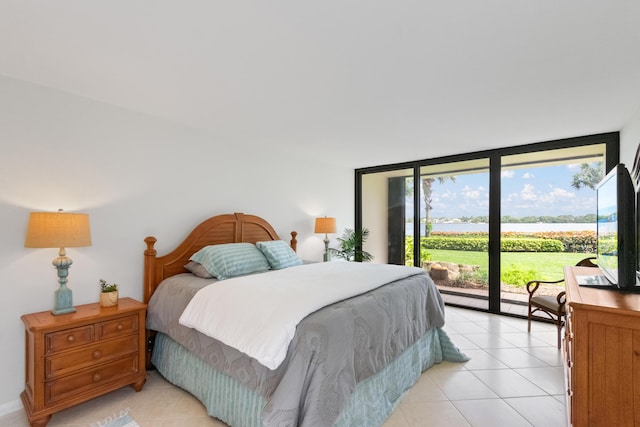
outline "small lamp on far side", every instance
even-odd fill
[[[57,269],[59,287],[55,292],[55,305],[52,313],[56,315],[75,312],[72,302],[72,291],[66,286],[68,273],[72,260],[66,256],[65,247],[72,247],[91,246],[91,238],[88,214],[70,213],[65,213],[60,210],[56,212],[31,212],[30,216],[24,246],[28,248],[59,248],[59,253],[52,263]]]
[[[325,262],[329,261],[330,257],[329,258],[328,248],[329,240],[327,234],[336,232],[336,219],[334,218],[328,217],[324,217],[316,218],[315,222],[315,226],[314,233],[324,233],[325,235],[324,242],[325,246],[325,250],[323,260]]]

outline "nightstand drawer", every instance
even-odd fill
[[[108,341],[100,342],[93,345],[61,354],[50,356],[46,358],[45,369],[45,378],[50,379],[62,375],[80,370],[93,365],[104,363],[109,361],[138,351],[138,335],[132,335]]]
[[[96,323],[96,330],[97,336],[100,340],[124,335],[133,333],[138,330],[138,315],[132,315],[130,316],[124,317],[104,322]]]
[[[94,340],[94,326],[91,325],[84,326],[75,328],[67,329],[60,331],[46,334],[46,351],[48,354],[63,350],[72,348],[92,343]]]
[[[67,399],[74,395],[81,395],[88,391],[107,383],[113,381],[129,376],[133,373],[138,372],[140,368],[138,364],[139,358],[137,354],[132,356],[122,359],[58,379],[45,383],[45,404],[49,405],[59,400]]]

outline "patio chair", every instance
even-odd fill
[[[559,350],[561,347],[561,331],[564,324],[565,316],[565,310],[566,294],[564,290],[555,296],[551,295],[535,295],[541,284],[555,284],[562,283],[564,279],[554,281],[550,281],[536,280],[530,281],[526,284],[526,288],[529,295],[528,304],[528,332],[531,333],[531,323],[534,313],[541,312],[545,314],[557,327],[557,344]],[[578,262],[575,266],[592,267],[598,267],[593,261],[597,258],[595,257],[588,257]]]

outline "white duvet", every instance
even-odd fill
[[[425,272],[421,268],[382,264],[341,262],[330,262],[304,265],[273,271],[219,281],[198,291],[179,318],[180,324],[195,329],[248,355],[270,369],[276,369],[284,359],[298,323],[309,314],[327,305],[371,290],[390,282]]]

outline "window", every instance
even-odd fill
[[[423,160],[396,165],[386,165],[356,170],[356,227],[367,227],[371,233],[364,249],[374,255],[374,262],[421,266],[430,272],[447,303],[472,307],[493,312],[506,312],[521,315],[526,301],[523,280],[530,275],[539,273],[550,279],[557,274],[561,280],[563,271],[529,271],[528,266],[541,264],[539,252],[518,253],[513,250],[514,222],[532,221],[541,223],[534,226],[519,226],[528,229],[532,239],[542,238],[531,230],[553,231],[554,227],[544,228],[550,217],[565,219],[572,215],[583,221],[589,221],[589,190],[578,190],[582,201],[580,207],[570,204],[577,200],[566,188],[583,163],[608,170],[618,162],[619,136],[616,132]],[[563,181],[554,188],[544,188],[541,178],[534,182],[534,176],[545,177],[553,174]],[[561,261],[572,265],[574,257],[582,257],[584,253],[564,253]],[[545,240],[544,245],[556,245]],[[550,287],[549,293],[558,290]]]

